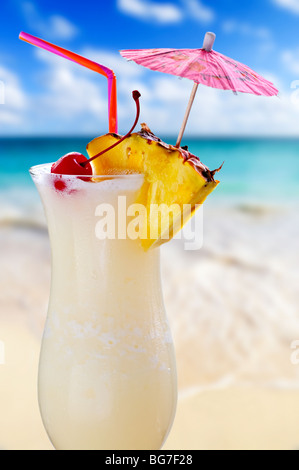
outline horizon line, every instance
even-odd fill
[[[296,135],[271,135],[267,134],[263,135],[245,135],[247,134],[242,135],[234,134],[236,135],[208,134],[204,136],[196,135],[187,135],[183,138],[182,143],[188,139],[193,140],[227,140],[231,139],[248,140],[256,140],[260,139],[275,140],[284,140],[288,139],[295,140],[299,140],[299,135],[295,134]],[[9,135],[11,134],[3,135],[0,134],[0,140],[5,139],[11,139],[9,140],[18,139],[72,139],[93,139],[95,138],[93,134],[83,134],[79,135],[69,134],[27,134]],[[166,140],[177,139],[177,135],[166,134],[162,134],[162,139]],[[109,133],[99,134],[99,136],[105,135]]]

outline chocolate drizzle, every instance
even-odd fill
[[[183,159],[184,163],[188,163],[200,174],[205,178],[207,182],[215,181],[214,178],[215,173],[220,171],[224,163],[217,169],[212,171],[206,166],[202,163],[198,157],[189,152],[187,146],[178,148],[172,145],[168,144],[164,142],[152,132],[146,124],[142,122],[141,126],[141,130],[137,134],[146,139],[149,144],[153,141],[157,143],[166,149],[171,152],[175,151],[180,153]]]

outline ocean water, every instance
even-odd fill
[[[276,204],[296,204],[299,200],[299,140],[279,139],[208,139],[202,140],[185,138],[184,146],[188,143],[190,151],[196,155],[212,170],[219,167],[224,161],[223,169],[215,176],[221,183],[209,198],[209,204],[219,204],[223,203],[236,204],[252,204],[261,206]],[[93,138],[73,138],[0,138],[0,218],[5,212],[5,218],[9,212],[20,213],[24,210],[28,212],[38,200],[37,193],[29,175],[28,171],[31,166],[43,163],[55,161],[64,154],[74,150],[86,154],[86,144]],[[164,138],[168,142],[174,144],[174,138]]]

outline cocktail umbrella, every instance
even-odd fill
[[[273,96],[277,95],[278,91],[273,84],[252,70],[247,66],[232,59],[216,51],[212,50],[216,36],[214,33],[208,32],[205,36],[202,49],[154,49],[122,50],[120,52],[123,57],[133,61],[150,69],[194,80],[194,84],[181,129],[177,140],[176,147],[180,146],[183,135],[194,99],[199,85],[200,84],[215,88],[237,92],[251,93],[256,95]]]

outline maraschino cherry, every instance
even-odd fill
[[[83,176],[87,175],[88,176],[92,175],[92,168],[88,160],[83,154],[76,152],[72,152],[67,154],[60,158],[57,162],[52,165],[51,169],[51,173],[65,175],[79,175]],[[83,167],[82,163],[87,163]]]
[[[140,112],[140,106],[139,99],[141,95],[137,90],[132,92],[133,99],[135,100],[137,112],[136,113],[136,118],[133,126],[127,134],[114,144],[102,151],[88,160],[83,154],[76,152],[72,152],[67,154],[60,158],[57,162],[52,165],[51,169],[51,173],[61,175],[69,175],[92,176],[93,172],[92,170],[91,161],[120,144],[123,140],[129,136],[136,126],[139,118]],[[59,183],[55,183],[55,187],[60,190],[64,190],[66,185],[61,180]]]

